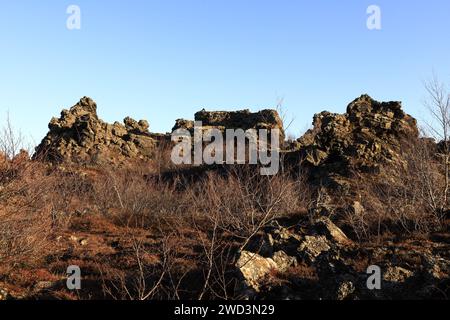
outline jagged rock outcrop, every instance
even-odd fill
[[[250,129],[266,129],[269,131],[272,129],[280,129],[280,136],[281,140],[284,140],[283,122],[277,111],[268,109],[253,113],[248,110],[233,111],[229,112],[223,111],[207,111],[204,109],[196,113],[194,117],[196,121],[201,121],[203,129],[216,128],[223,131],[226,129],[243,129],[244,131]],[[178,119],[172,130],[182,129],[193,130],[194,126],[194,121],[182,119]]]
[[[69,110],[62,110],[60,118],[53,118],[49,124],[49,132],[36,149],[35,158],[43,158],[49,161],[70,161],[83,163],[90,162],[98,164],[119,164],[131,159],[146,160],[150,159],[157,143],[156,137],[149,132],[149,124],[146,120],[136,121],[128,117],[124,119],[124,124],[117,122],[110,124],[104,122],[97,116],[97,104],[90,98],[84,97]]]
[[[165,144],[170,143],[170,135],[149,133],[149,123],[145,120],[137,121],[129,117],[125,118],[122,124],[118,122],[111,124],[102,121],[97,114],[97,104],[90,98],[84,97],[69,110],[62,110],[60,118],[53,118],[49,124],[49,132],[36,149],[34,157],[52,162],[67,161],[78,163],[107,164],[123,164],[133,160],[150,160],[161,141]],[[202,121],[205,129],[214,127],[221,130],[230,129],[272,129],[277,128],[281,130],[281,139],[285,139],[281,119],[275,110],[265,110],[253,113],[247,110],[232,112],[208,112],[203,110],[195,114],[195,121]],[[181,128],[193,130],[194,121],[178,119],[172,131]]]
[[[190,120],[182,119],[177,119],[175,124],[173,128],[172,127],[172,132],[177,130],[180,129],[185,129],[189,131],[195,130],[194,129],[194,121]]]
[[[195,120],[202,122],[204,126],[231,128],[238,128],[246,130],[251,128],[258,129],[272,129],[277,128],[281,130],[283,129],[283,124],[281,119],[279,116],[277,111],[268,109],[253,113],[248,110],[244,110],[231,112],[217,111],[213,112],[209,112],[203,109],[203,110],[195,114]]]
[[[390,166],[404,167],[406,163],[402,154],[402,147],[410,141],[419,138],[416,120],[402,111],[400,102],[377,102],[367,95],[363,95],[348,105],[346,114],[335,114],[323,112],[314,116],[313,127],[295,143],[296,150],[287,150],[283,158],[287,167],[293,166],[297,173],[299,166],[310,173],[311,181],[326,187],[339,187],[345,190],[351,189],[353,172],[379,173]],[[133,160],[143,161],[150,160],[160,144],[170,145],[170,135],[155,134],[149,133],[149,124],[146,120],[137,121],[128,117],[121,123],[108,124],[98,118],[96,104],[92,99],[85,97],[69,110],[63,110],[60,117],[51,120],[48,133],[36,150],[34,158],[41,158],[52,162],[61,161],[98,164],[123,164]],[[229,129],[280,129],[280,145],[283,149],[284,134],[282,120],[276,110],[264,110],[253,113],[248,110],[227,112],[223,111],[210,112],[203,110],[195,114],[195,121],[202,121],[203,129],[216,128],[222,131]],[[182,128],[192,132],[194,127],[194,121],[178,119],[172,131]]]
[[[297,163],[301,161],[303,165],[310,167],[313,178],[326,185],[334,184],[340,184],[340,179],[350,176],[353,170],[361,172],[379,173],[385,165],[404,165],[404,160],[402,154],[402,146],[419,136],[416,120],[403,112],[400,102],[377,102],[367,95],[363,95],[349,104],[345,114],[335,114],[327,112],[314,115],[313,128],[297,141],[297,151],[289,156],[296,159]]]

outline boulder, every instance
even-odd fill
[[[255,253],[250,252],[246,251],[242,251],[237,261],[236,265],[243,279],[246,286],[255,290],[258,291],[261,280],[273,270],[277,270],[277,265],[273,259],[269,258],[265,258]]]
[[[128,163],[132,160],[146,161],[151,159],[159,145],[167,145],[171,140],[169,135],[149,133],[149,123],[145,120],[137,121],[127,116],[122,123],[117,122],[110,124],[102,121],[97,115],[97,105],[90,97],[83,97],[79,102],[68,110],[64,108],[59,118],[52,118],[49,124],[49,131],[37,148],[33,157],[51,162],[63,162],[122,165]],[[276,110],[264,110],[254,113],[248,110],[229,112],[210,112],[203,110],[195,114],[196,121],[202,121],[204,129],[217,128],[221,130],[232,129],[266,129],[270,130],[276,128],[281,130],[280,142],[284,141],[283,123]],[[182,129],[193,130],[195,122],[190,120],[178,119],[172,131]]]
[[[341,229],[336,226],[329,218],[323,217],[318,219],[314,225],[314,229],[320,234],[324,235],[327,239],[338,245],[348,246],[353,245],[353,241],[350,240]]]
[[[285,252],[281,251],[275,253],[272,258],[265,258],[255,253],[247,251],[242,251],[237,261],[236,266],[241,276],[244,280],[245,287],[258,291],[262,280],[272,271],[283,272],[292,266],[296,265],[297,261],[295,257],[288,256]]]
[[[353,282],[348,280],[341,281],[343,282],[338,283],[336,293],[335,300],[345,300],[347,299],[355,292],[356,288]]]
[[[128,132],[132,132],[138,134],[149,134],[149,123],[145,120],[140,120],[139,122],[127,116],[124,120],[125,127]]]
[[[329,243],[325,236],[305,236],[305,240],[301,243],[298,249],[300,255],[306,257],[310,262],[314,262],[317,257],[324,252],[328,252],[331,248]]]
[[[290,267],[298,265],[297,264],[297,259],[294,257],[290,256],[286,253],[283,251],[277,251],[273,256],[272,258],[275,263],[277,267],[277,271],[282,272],[287,271]]]

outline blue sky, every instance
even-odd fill
[[[176,118],[192,118],[194,113],[203,108],[214,110],[252,109],[273,108],[282,97],[288,116],[296,119],[289,130],[297,136],[311,124],[313,114],[325,110],[344,113],[347,104],[362,93],[367,93],[380,100],[402,100],[406,111],[419,118],[426,117],[421,103],[425,95],[421,82],[435,70],[442,80],[450,84],[450,42],[448,36],[450,29],[450,2],[446,0],[412,1],[400,0],[348,0],[344,1],[260,0],[74,0],[70,1],[54,0],[0,0],[0,120],[4,120],[8,109],[14,125],[31,141],[39,142],[47,131],[47,124],[52,116],[57,116],[63,107],[69,108],[86,94],[97,101],[100,117],[109,122],[122,119],[128,115],[149,120],[152,132],[169,132]],[[366,26],[366,8],[373,3],[381,8],[382,31],[369,31]],[[81,30],[68,30],[66,9],[73,3],[81,8]]]

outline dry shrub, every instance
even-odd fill
[[[255,235],[277,218],[289,216],[304,209],[306,191],[300,180],[295,180],[283,174],[272,176],[261,176],[255,168],[243,166],[234,169],[226,175],[211,173],[205,179],[188,189],[189,196],[188,198],[195,216],[193,222],[198,234],[197,238],[201,249],[198,261],[203,277],[203,288],[199,293],[198,299],[226,299],[235,298],[236,278],[232,272],[236,256],[236,252],[243,249]]]
[[[3,267],[11,268],[19,264],[31,264],[39,262],[47,252],[49,235],[52,227],[51,209],[45,196],[50,194],[44,175],[44,170],[40,164],[31,162],[27,152],[23,151],[17,152],[18,144],[11,130],[5,130],[0,142],[1,147],[4,152],[1,156],[0,163],[0,261]]]
[[[284,174],[272,176],[261,176],[258,170],[248,168],[232,169],[226,175],[212,171],[205,176],[193,182],[180,178],[170,182],[159,179],[148,179],[148,175],[142,170],[106,170],[92,181],[93,192],[92,199],[102,213],[126,224],[139,222],[138,226],[146,226],[159,219],[179,218],[186,219],[193,215],[200,217],[209,217],[217,215],[221,217],[221,227],[230,231],[234,230],[241,236],[247,237],[255,231],[279,216],[290,215],[306,207],[308,192],[302,179],[293,179]]]
[[[101,268],[101,272],[103,277],[103,289],[105,296],[115,299],[124,300],[134,300],[167,299],[171,291],[170,284],[167,280],[172,278],[171,274],[176,264],[177,248],[179,239],[176,236],[176,231],[161,237],[161,241],[156,248],[149,248],[143,239],[137,237],[133,230],[129,228],[128,236],[132,241],[130,255],[131,263],[127,271],[123,271]]]
[[[167,141],[165,137],[159,137],[158,147],[154,151],[152,160],[150,166],[142,168],[146,171],[150,170],[150,173],[159,177],[160,178],[166,172],[177,169],[177,165],[174,164],[171,158],[171,155],[173,146],[172,142]]]
[[[40,262],[43,257],[48,253],[49,245],[49,236],[51,229],[51,216],[47,210],[38,211],[30,210],[22,211],[0,209],[0,220],[2,221],[0,225],[0,260],[4,266],[13,267],[19,264],[32,264]]]
[[[428,234],[441,229],[444,225],[446,201],[445,192],[445,175],[437,157],[435,144],[426,139],[421,139],[404,146],[404,165],[393,168],[386,167],[387,171],[381,176],[376,178],[356,174],[355,181],[356,191],[365,210],[360,211],[349,208],[345,213],[345,222],[351,229],[356,238],[362,241],[376,238],[380,241],[385,237],[408,237]],[[343,203],[347,203],[348,208],[348,202],[344,198]]]
[[[144,174],[128,171],[109,171],[93,182],[95,192],[94,201],[105,215],[113,218],[116,223],[130,227],[130,230],[151,230],[151,234],[167,240],[159,249],[147,247],[137,240],[133,246],[136,263],[125,272],[117,272],[114,277],[104,274],[110,294],[116,297],[131,299],[156,298],[167,297],[176,299],[182,297],[202,299],[213,298],[229,299],[233,297],[236,280],[232,273],[236,251],[245,246],[251,237],[278,217],[288,216],[303,210],[307,193],[301,180],[296,180],[282,174],[270,177],[259,175],[259,170],[243,167],[239,169],[233,169],[226,174],[213,171],[194,182],[181,178],[175,183],[170,183],[159,180],[148,180]],[[179,261],[190,261],[191,267],[181,268],[168,267],[166,260],[168,252],[161,248],[168,248],[168,239],[172,239],[176,230],[176,246],[170,246],[170,262],[176,257]],[[149,253],[159,257],[159,263],[148,264],[140,263]],[[189,243],[189,247],[196,249],[189,258],[185,257],[183,245]],[[188,273],[192,278],[195,273],[195,281],[185,279]],[[185,181],[186,185],[180,186],[180,181]],[[161,279],[154,275],[162,275]]]
[[[391,186],[384,189],[382,195],[386,197],[393,218],[402,227],[403,231],[427,233],[433,231],[438,230],[443,227],[445,215],[445,211],[448,205],[447,201],[447,188],[445,176],[445,171],[434,144],[426,139],[420,139],[409,146],[405,155],[406,163],[404,170],[398,170],[399,175],[398,179],[402,179],[402,184],[395,188]]]
[[[253,236],[260,230],[275,219],[284,216],[288,216],[298,212],[305,208],[304,196],[306,192],[300,180],[295,180],[284,174],[269,176],[263,176],[259,174],[259,170],[249,167],[244,167],[225,176],[212,173],[203,181],[194,185],[187,191],[190,199],[189,203],[193,206],[193,211],[197,214],[219,220],[219,227],[241,239],[245,240]]]
[[[184,206],[182,194],[178,193],[173,184],[162,182],[153,182],[148,180],[144,174],[135,171],[125,170],[117,171],[107,170],[93,181],[93,201],[103,215],[112,218],[116,222],[122,225],[127,225],[141,227],[152,225],[157,219],[167,219],[172,216],[183,213]]]
[[[41,188],[41,200],[46,202],[51,208],[52,212],[53,226],[65,229],[70,223],[74,216],[80,216],[88,213],[93,214],[96,208],[92,206],[93,188],[92,178],[78,168],[65,163],[64,167],[59,167],[47,169],[45,174],[42,178]]]

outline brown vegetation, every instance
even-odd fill
[[[413,239],[430,241],[436,233],[448,234],[448,144],[441,147],[428,139],[396,139],[397,133],[389,129],[381,134],[377,128],[362,134],[360,130],[366,104],[372,104],[377,111],[387,114],[384,121],[408,130],[415,122],[394,104],[378,104],[364,95],[345,116],[324,114],[320,121],[336,121],[332,137],[318,129],[322,122],[302,141],[295,159],[304,161],[292,168],[292,154],[283,157],[284,169],[276,176],[261,176],[257,167],[248,165],[221,167],[214,171],[201,168],[174,168],[169,161],[170,147],[161,143],[160,148],[153,150],[151,160],[134,162],[133,166],[95,165],[90,161],[74,163],[70,161],[51,164],[30,159],[28,153],[20,150],[20,139],[8,124],[0,140],[0,286],[6,288],[14,297],[78,299],[230,299],[242,297],[242,284],[235,262],[243,250],[251,250],[265,256],[265,240],[270,231],[283,225],[287,233],[302,233],[301,237],[278,235],[287,253],[292,241],[323,241],[314,232],[304,239],[302,232],[319,217],[327,216],[345,231],[352,240],[345,239],[345,245],[365,247],[382,246],[388,243],[402,244]],[[321,298],[314,290],[314,284],[321,279],[320,269],[303,261],[280,272],[272,272],[266,285],[274,287],[286,285],[291,288],[300,282],[313,297]],[[68,265],[79,265],[83,271],[83,290],[72,292],[65,289],[65,272]],[[386,149],[376,147],[346,162],[335,155],[341,151],[348,158],[354,150],[345,142],[348,136],[362,146],[386,144]],[[354,268],[363,272],[370,255],[360,251],[353,259]],[[343,140],[335,140],[342,134]]]

